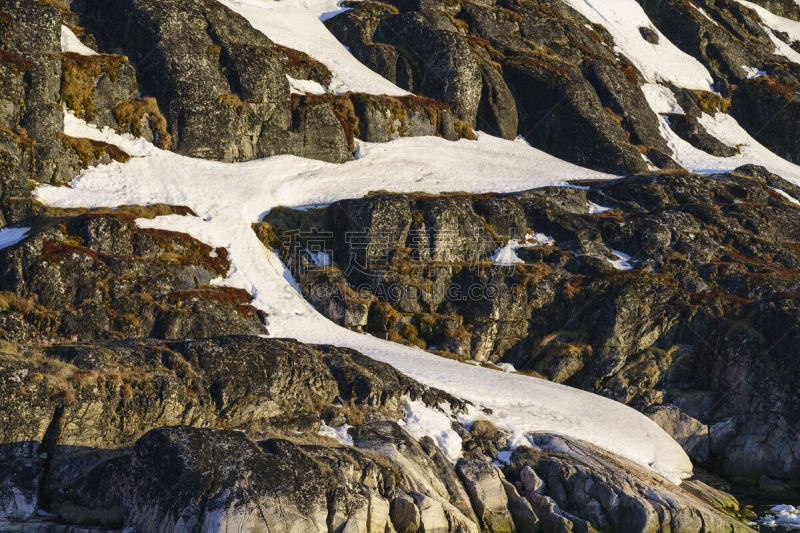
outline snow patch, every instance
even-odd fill
[[[755,11],[763,23],[771,29],[786,33],[792,41],[800,41],[800,22],[777,15],[763,7],[747,0],[735,0],[739,3]]]
[[[349,52],[327,29],[323,21],[345,10],[334,0],[219,0],[223,4],[248,20],[253,27],[278,44],[301,51],[326,65],[333,74],[333,79],[330,85],[330,90],[338,95],[349,91],[398,96],[410,94],[393,84],[358,61]]]
[[[151,143],[142,138],[137,138],[130,134],[120,134],[107,127],[99,128],[96,126],[88,124],[83,120],[76,117],[72,111],[64,110],[64,132],[66,135],[78,138],[84,138],[116,145],[129,155],[142,157],[159,153],[166,153],[161,151]]]
[[[609,249],[610,252],[615,255],[618,259],[610,261],[613,267],[617,270],[631,270],[635,267],[631,264],[632,259],[629,255],[617,250]]]
[[[766,72],[755,67],[745,66],[747,65],[742,65],[743,70],[747,73],[747,79],[753,79],[762,76],[766,74]]]
[[[714,115],[703,114],[698,120],[710,134],[728,146],[738,147],[739,153],[730,157],[715,156],[696,148],[672,131],[667,117],[659,116],[659,130],[673,153],[672,158],[682,167],[693,172],[709,174],[730,171],[747,164],[760,165],[796,184],[800,184],[800,167],[780,157],[756,141],[730,115],[718,113]],[[659,101],[650,102],[654,112],[662,113]]]
[[[590,201],[587,201],[587,205],[589,212],[589,214],[593,215],[602,213],[610,210],[612,208],[601,206]]]
[[[501,248],[498,248],[494,253],[492,257],[493,262],[499,265],[510,266],[519,263],[523,263],[525,262],[516,255],[516,248],[519,243],[515,240],[510,240],[506,245]]]
[[[497,264],[501,265],[508,266],[518,263],[524,263],[524,261],[517,256],[516,250],[520,248],[534,247],[548,245],[553,245],[555,242],[553,238],[541,233],[529,232],[523,241],[516,239],[511,239],[501,248],[496,249],[491,259]]]
[[[776,188],[773,187],[773,190],[781,196],[790,202],[796,205],[800,205],[800,200],[799,200],[795,198],[791,195],[784,191],[780,189]]]
[[[763,28],[776,48],[775,53],[786,58],[795,63],[800,63],[800,54],[790,46],[775,35],[773,31],[767,27]]]
[[[448,415],[441,411],[426,405],[420,400],[412,400],[405,396],[403,400],[406,413],[406,419],[397,422],[416,440],[428,435],[435,442],[451,462],[457,461],[462,451],[462,439],[452,428],[452,420]]]
[[[646,83],[641,88],[648,103],[652,110],[657,114],[686,114],[678,103],[672,91],[667,87],[663,85],[655,83]]]
[[[61,42],[61,51],[65,53],[69,52],[79,54],[79,55],[90,56],[99,55],[94,50],[83,44],[73,32],[66,26],[62,24],[61,29],[60,44]]]
[[[332,260],[330,254],[324,251],[320,251],[316,252],[308,252],[314,265],[318,267],[324,267],[332,265]]]
[[[301,80],[293,78],[286,74],[290,87],[290,92],[293,94],[297,94],[301,95],[308,94],[321,95],[326,94],[326,90],[322,85],[315,81],[311,80]]]
[[[353,440],[348,431],[352,426],[346,423],[335,427],[330,427],[322,421],[318,434],[335,439],[336,440],[345,445],[353,446]]]
[[[7,227],[0,230],[0,249],[8,248],[20,242],[26,238],[31,228],[29,227]]]
[[[511,363],[502,362],[493,363],[498,367],[500,368],[505,372],[516,373],[517,371],[516,367]]]
[[[746,0],[736,0],[737,2],[754,11],[762,21],[765,31],[776,47],[776,54],[783,56],[793,62],[800,63],[800,54],[790,46],[775,35],[774,31],[782,32],[788,35],[791,41],[800,41],[800,22],[779,16],[773,13],[761,6]]]

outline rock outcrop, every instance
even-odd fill
[[[327,21],[328,27],[361,62],[402,87],[450,104],[456,116],[481,130],[510,139],[520,134],[531,144],[557,156],[589,167],[621,173],[647,170],[642,154],[666,168],[673,166],[669,148],[659,134],[656,116],[649,108],[640,87],[641,80],[635,68],[626,61],[617,61],[610,35],[560,2],[504,2],[500,4],[480,2],[411,2],[399,1],[354,3],[351,9]]]
[[[608,396],[642,410],[683,445],[696,464],[772,497],[792,497],[800,491],[799,401],[796,393],[800,280],[800,188],[757,166],[704,177],[679,170],[659,129],[665,124],[688,143],[710,154],[730,158],[740,150],[715,139],[703,125],[703,115],[727,110],[762,143],[793,162],[800,158],[795,126],[800,83],[796,66],[780,56],[756,12],[739,3],[640,0],[659,30],[710,68],[716,93],[671,88],[683,112],[657,117],[645,100],[642,74],[616,50],[611,35],[558,0],[353,2],[325,23],[359,60],[414,95],[390,96],[330,92],[334,76],[325,65],[303,53],[275,43],[216,0],[0,0],[0,230],[24,231],[24,239],[0,247],[0,529],[35,531],[224,531],[233,530],[375,532],[747,531],[746,513],[733,497],[692,478],[678,487],[636,464],[565,436],[533,433],[516,440],[486,419],[463,425],[460,414],[476,407],[352,350],[266,337],[265,314],[250,305],[251,294],[215,283],[231,272],[227,252],[180,233],[145,228],[140,219],[193,213],[187,207],[159,205],[98,209],[52,209],[37,202],[30,191],[39,184],[64,186],[89,166],[126,162],[132,156],[116,146],[63,133],[76,120],[132,135],[183,155],[231,163],[285,153],[339,164],[353,158],[357,139],[379,143],[410,135],[475,139],[473,127],[511,140],[521,134],[530,143],[568,161],[633,177],[502,195],[377,193],[314,210],[273,209],[253,230],[280,253],[314,307],[341,326],[499,370],[499,365]],[[448,417],[461,443],[460,457],[402,423],[411,400]],[[62,24],[98,55],[61,51]],[[758,4],[797,21],[800,11],[791,0],[758,0]],[[292,79],[315,82],[326,92],[316,95],[293,89]],[[642,39],[656,44],[660,33],[643,26]],[[307,248],[308,234],[325,248]]]
[[[404,88],[449,103],[458,117],[484,131],[511,139],[519,134],[533,145],[559,157],[588,167],[624,174],[647,170],[647,162],[663,169],[675,168],[672,153],[659,132],[659,121],[642,92],[643,76],[616,48],[612,36],[601,26],[593,24],[560,0],[485,2],[474,0],[459,2],[390,0],[385,2],[352,3],[353,9],[326,21],[329,28],[364,64]],[[759,141],[786,159],[797,162],[800,151],[796,135],[783,135],[795,125],[800,94],[800,68],[777,51],[773,38],[798,47],[784,34],[772,38],[756,12],[739,2],[639,0],[652,22],[670,41],[702,63],[714,77],[714,92],[675,89],[683,114],[671,117],[672,130],[700,150],[727,158],[737,153],[737,147],[721,144],[696,120],[704,113],[729,112]],[[797,6],[788,0],[759,2],[780,16],[797,17]],[[659,36],[653,28],[641,27],[643,39],[657,45]]]
[[[296,215],[286,210],[275,210],[265,219],[286,259],[317,309],[341,325],[457,358],[512,364],[519,370],[612,397],[645,411],[658,406],[678,406],[657,416],[663,426],[688,448],[695,460],[735,480],[751,484],[794,483],[800,463],[791,427],[799,411],[792,390],[797,378],[796,343],[800,211],[791,199],[800,198],[800,188],[757,167],[743,167],[729,174],[704,177],[682,172],[641,176],[578,188],[550,188],[510,195],[375,195]],[[283,229],[296,228],[305,236],[311,226],[319,230],[314,242],[325,242],[334,264],[319,268],[312,262],[303,238],[281,239]],[[491,260],[496,249],[510,245],[517,263],[502,265]]]
[[[640,3],[650,18],[669,39],[684,51],[702,62],[714,77],[716,87],[723,97],[721,110],[729,112],[753,137],[779,155],[793,162],[800,162],[800,145],[794,135],[784,135],[795,125],[800,109],[800,67],[779,53],[768,29],[754,10],[738,2],[724,4],[712,1],[702,0],[690,3],[673,0],[641,0]],[[796,17],[798,7],[787,2],[766,0],[755,2],[783,16]],[[703,112],[715,111],[716,105],[710,108],[703,106],[699,109],[684,108],[687,114],[697,116]],[[793,45],[786,35],[777,36],[773,37]],[[701,144],[691,143],[705,150]]]

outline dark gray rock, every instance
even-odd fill
[[[705,127],[694,118],[687,115],[669,115],[669,126],[675,133],[695,147],[707,153],[721,157],[732,157],[738,153],[738,148],[736,147],[725,145],[706,131]]]
[[[758,485],[761,474],[792,484],[795,461],[778,466],[778,457],[796,457],[789,428],[798,408],[791,391],[796,374],[793,327],[798,311],[792,295],[797,292],[798,209],[776,190],[800,199],[799,188],[761,168],[749,166],[728,174],[706,177],[683,173],[638,176],[589,186],[588,190],[554,187],[511,195],[379,195],[336,203],[314,214],[314,221],[299,222],[283,211],[266,218],[276,232],[315,225],[329,232],[335,264],[322,273],[298,274],[301,284],[324,284],[341,314],[323,294],[311,299],[317,308],[342,324],[367,308],[367,318],[353,327],[386,338],[462,358],[508,362],[552,380],[612,397],[646,412],[672,403],[688,416],[662,421],[683,442],[695,459],[738,481]],[[524,239],[529,230],[552,236],[555,244],[516,249],[522,263],[507,268],[490,262],[491,254],[509,238]],[[738,440],[709,439],[703,430],[731,417],[740,427]],[[628,270],[620,270],[618,251],[631,257]],[[588,201],[609,209],[589,215]],[[758,447],[757,459],[745,465],[744,455]],[[782,339],[778,350],[765,339]],[[781,414],[773,418],[763,413],[774,409]]]
[[[282,59],[290,62],[287,50],[275,45],[240,16],[216,2],[160,3],[149,0],[121,0],[117,2],[86,2],[81,13],[87,25],[102,38],[101,45],[108,49],[121,48],[130,57],[145,91],[155,96],[163,108],[174,149],[187,155],[229,161],[247,160],[279,153],[289,153],[336,162],[351,159],[342,125],[327,105],[306,106],[306,112],[293,123],[292,103]],[[309,66],[308,77],[318,71]]]

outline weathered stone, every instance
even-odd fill
[[[494,466],[486,463],[461,459],[456,464],[456,470],[470,496],[474,510],[480,521],[482,528],[488,531],[505,532],[515,531],[515,526],[508,508],[509,503],[502,477]]]

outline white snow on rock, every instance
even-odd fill
[[[697,11],[713,24],[717,26],[719,26],[719,24],[709,16],[707,12],[702,8],[698,6],[695,3],[691,2],[688,4]]]
[[[8,248],[20,242],[26,238],[31,228],[27,227],[7,227],[0,230],[0,249]]]
[[[610,208],[599,205],[588,200],[587,205],[590,214],[599,214],[610,210]]]
[[[628,58],[649,82],[669,82],[688,89],[711,90],[713,79],[705,67],[696,59],[680,50],[663,35],[652,23],[636,0],[564,0],[567,4],[587,18],[593,23],[604,26],[614,38],[617,52]],[[655,31],[659,38],[658,44],[653,44],[645,40],[639,30],[640,27],[647,27]]]
[[[529,232],[523,241],[516,239],[511,239],[501,248],[496,249],[492,256],[492,260],[498,265],[509,266],[519,263],[525,262],[517,256],[516,250],[520,248],[524,248],[548,245],[553,245],[555,241],[553,238],[541,233]]]
[[[758,524],[771,528],[784,528],[788,530],[800,530],[800,508],[789,505],[776,505],[769,510],[771,511],[758,520]]]
[[[791,41],[800,41],[800,22],[794,20],[779,16],[775,14],[763,7],[747,0],[735,0],[739,3],[755,11],[764,25],[771,29],[786,33]]]
[[[800,206],[800,200],[799,200],[795,198],[791,195],[784,191],[778,188],[773,187],[773,190],[791,203],[795,204]]]
[[[308,252],[311,258],[314,265],[318,267],[323,267],[332,265],[332,260],[330,254],[324,251],[320,251],[318,252]]]
[[[331,427],[322,422],[319,431],[318,429],[318,434],[335,439],[336,440],[343,444],[353,446],[353,440],[348,431],[352,426],[345,424],[335,427]]]
[[[185,232],[210,245],[227,249],[231,267],[227,277],[214,283],[246,289],[253,297],[252,304],[267,313],[267,326],[270,336],[294,338],[302,342],[349,347],[388,364],[424,384],[444,390],[474,403],[469,415],[485,417],[480,407],[492,409],[491,421],[510,432],[512,445],[527,444],[529,432],[550,432],[583,439],[655,471],[676,483],[692,474],[692,463],[681,447],[649,418],[622,404],[600,396],[547,381],[455,362],[410,346],[404,346],[347,330],[329,321],[304,300],[285,265],[259,241],[250,226],[272,207],[316,204],[360,196],[377,187],[399,191],[518,191],[546,185],[564,184],[566,179],[611,177],[572,165],[516,142],[480,135],[477,141],[448,142],[437,138],[408,138],[378,145],[363,145],[360,160],[338,165],[286,156],[232,164],[194,159],[149,147],[150,155],[88,169],[67,187],[40,186],[33,195],[46,204],[63,207],[109,207],[160,202],[190,207],[198,216],[173,215],[136,220],[140,226]],[[134,139],[96,130],[92,134],[135,155],[143,148]],[[66,121],[68,135],[93,130],[73,117]]]
[[[315,81],[311,80],[299,80],[286,75],[290,86],[290,92],[293,94],[301,94],[299,95],[307,94],[322,95],[326,93],[326,89],[322,85]]]
[[[672,93],[665,87],[666,91],[646,86],[644,93],[653,111],[660,115],[660,131],[673,153],[672,157],[680,165],[688,170],[700,173],[714,173],[731,171],[742,165],[751,164],[760,165],[794,183],[800,184],[800,166],[783,159],[753,139],[747,131],[743,129],[732,116],[722,113],[717,113],[713,116],[704,113],[698,120],[710,134],[728,146],[738,147],[739,153],[731,157],[715,156],[696,148],[672,131],[667,117],[661,115],[674,105],[666,92]]]
[[[762,76],[766,74],[766,72],[758,69],[759,68],[742,65],[742,67],[747,74],[747,79],[753,79]]]
[[[654,45],[644,40],[638,28],[654,26],[636,0],[563,0],[596,24],[603,25],[614,37],[618,52],[626,56],[642,73],[647,81],[642,89],[653,111],[658,114],[683,112],[670,89],[658,82],[670,82],[680,87],[704,90],[713,90],[712,76],[699,61],[679,50],[664,35],[659,33],[659,44]],[[763,165],[771,171],[800,184],[800,167],[781,158],[753,139],[730,115],[719,113],[713,117],[705,115],[699,119],[710,134],[726,144],[740,148],[740,154],[727,158],[714,156],[697,149],[671,131],[666,117],[660,117],[661,133],[674,153],[673,159],[686,169],[701,173],[725,172],[745,164]],[[800,54],[776,37],[770,28],[785,32],[794,40],[800,40],[800,22],[780,17],[745,0],[736,0],[756,11],[780,53],[800,63]]]
[[[491,260],[498,265],[509,266],[519,263],[524,263],[524,261],[517,256],[516,249],[519,244],[517,240],[510,240],[506,245],[501,248],[498,248],[494,253]]]
[[[428,436],[437,444],[451,462],[455,462],[461,456],[462,448],[462,439],[451,427],[451,418],[444,412],[428,406],[420,400],[412,400],[405,396],[403,400],[407,418],[398,422],[410,435],[416,439]],[[449,411],[449,406],[443,408]]]
[[[511,363],[499,362],[495,363],[494,364],[494,365],[500,368],[505,372],[516,373],[517,371],[516,367]]]
[[[655,83],[646,83],[641,88],[645,97],[652,110],[657,114],[686,114],[678,103],[676,98],[672,91],[667,87],[663,85]]]
[[[365,66],[353,57],[346,48],[327,30],[322,21],[344,10],[335,0],[219,0],[226,6],[244,17],[256,29],[278,44],[302,51],[326,65],[333,74],[333,80],[330,87],[331,91],[338,94],[350,91],[397,96],[401,96],[409,94]]]
[[[784,57],[795,63],[800,63],[800,54],[790,46],[775,35],[772,29],[764,27],[765,31],[774,45],[776,54]]]
[[[61,27],[61,35],[60,39],[62,52],[70,52],[88,56],[99,55],[94,50],[83,44],[73,32],[66,26],[63,25]]]
[[[622,252],[617,250],[610,249],[608,250],[618,258],[610,261],[613,267],[618,270],[630,270],[634,268],[631,263],[632,257]]]
[[[765,31],[775,46],[776,50],[775,53],[784,57],[796,63],[800,63],[800,54],[790,46],[775,35],[774,31],[778,31],[786,33],[791,41],[800,41],[800,22],[779,16],[771,12],[763,7],[746,0],[735,0],[739,3],[755,11],[758,16],[761,20]]]

